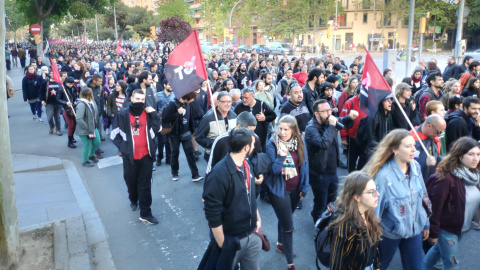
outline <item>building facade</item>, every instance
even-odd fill
[[[120,1],[126,5],[126,6],[131,7],[138,6],[146,8],[146,9],[154,12],[155,14],[157,11],[158,5],[160,1],[161,0],[122,0]]]

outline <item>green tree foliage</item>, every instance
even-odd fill
[[[11,31],[15,31],[26,25],[26,21],[22,12],[19,12],[19,11],[16,5],[18,0],[7,0],[5,3],[5,10],[8,23],[8,28],[7,30]]]
[[[160,20],[164,20],[171,17],[176,16],[183,20],[184,21],[191,23],[192,21],[192,17],[190,16],[188,7],[184,2],[184,0],[163,0],[159,5],[157,11],[160,17]]]
[[[427,27],[435,25],[442,27],[442,35],[450,29],[456,29],[457,25],[457,21],[456,10],[458,7],[458,5],[453,5],[442,1],[428,0],[421,1],[417,1],[416,5],[415,14],[422,14],[419,17],[425,16],[422,13],[430,12],[432,17],[427,20]],[[418,27],[414,30],[418,31]],[[434,16],[436,19],[435,21]]]
[[[169,42],[178,43],[182,41],[191,33],[192,29],[189,23],[182,20],[176,16],[174,16],[160,22],[160,33],[157,33],[158,36],[157,41],[162,42]]]
[[[267,2],[268,12],[262,12],[259,21],[259,28],[263,29],[265,34],[268,36],[275,37],[290,38],[293,36],[306,33],[308,30],[308,24],[310,16],[310,12],[308,8],[305,8],[305,0],[288,0],[287,4],[285,7],[282,0],[266,0]]]
[[[116,9],[116,13],[117,27],[119,34],[119,39],[124,39],[125,32],[131,28],[136,28],[136,31],[141,31],[143,36],[150,36],[145,34],[145,30],[146,31],[150,32],[149,27],[154,25],[152,19],[154,19],[153,14],[148,12],[145,8],[141,7],[129,7],[124,4],[120,2],[115,5]],[[114,15],[113,9],[111,9],[105,14],[104,18],[107,26],[113,29],[115,28],[115,24]],[[134,26],[138,24],[140,26]]]

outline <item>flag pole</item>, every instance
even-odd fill
[[[216,122],[217,127],[220,135],[222,134],[221,131],[220,127],[216,110],[216,107],[214,103],[212,104],[212,109],[214,113],[214,115]],[[210,99],[211,103],[212,103],[212,96],[213,98],[211,83],[210,85],[210,80],[207,79],[208,85],[207,89],[208,89],[210,95]]]
[[[67,101],[71,104],[70,106],[72,109],[72,111],[75,117],[76,117],[76,115],[75,111],[73,107],[73,105],[70,100],[68,95],[64,87],[63,83],[61,84],[62,86],[62,88],[67,98]]]

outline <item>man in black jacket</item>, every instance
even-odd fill
[[[261,229],[261,220],[257,207],[255,197],[255,184],[251,168],[251,164],[246,158],[253,151],[255,136],[249,129],[241,128],[233,132],[229,139],[231,152],[217,164],[208,175],[204,185],[203,195],[205,216],[212,231],[215,240],[221,249],[224,243],[225,235],[237,237],[240,242],[240,250],[237,252],[232,265],[240,264],[241,269],[259,269],[259,260],[262,243],[261,238],[253,231]]]
[[[254,133],[260,138],[260,140],[262,147],[262,152],[266,152],[266,148],[265,148],[267,136],[269,129],[270,122],[274,121],[276,117],[276,113],[266,104],[262,101],[255,99],[255,94],[253,89],[249,88],[242,89],[242,103],[238,104],[235,108],[234,112],[238,115],[242,112],[246,111],[252,113],[255,117],[258,123]]]
[[[179,156],[180,144],[182,144],[192,175],[192,180],[195,182],[204,179],[198,174],[198,169],[196,165],[192,140],[192,133],[194,132],[193,123],[193,115],[191,110],[190,103],[197,97],[194,91],[169,103],[165,109],[162,124],[170,123],[172,130],[170,134],[171,156],[171,161],[172,181],[179,181],[179,162],[178,160]]]
[[[311,215],[315,223],[325,209],[326,205],[336,199],[338,183],[337,169],[339,153],[338,140],[337,121],[342,123],[347,128],[352,128],[354,120],[359,116],[357,111],[351,110],[348,116],[338,119],[332,116],[332,110],[327,100],[319,99],[313,105],[314,116],[310,121],[306,128],[305,137],[306,146],[308,150],[309,170],[309,180],[314,196],[314,206]]]
[[[455,69],[457,68],[456,62],[455,64],[455,59],[453,56],[449,56],[447,61],[447,65],[444,70],[443,75],[443,79],[446,83],[450,78],[456,78],[454,77],[455,73]]]
[[[156,146],[155,134],[160,131],[160,119],[158,113],[151,107],[145,107],[145,93],[141,90],[134,90],[131,98],[132,102],[129,107],[118,112],[111,134],[111,138],[114,143],[122,154],[124,174],[124,178],[128,189],[131,210],[134,211],[140,206],[140,220],[149,224],[157,224],[158,220],[152,215],[151,209],[152,197],[151,193],[152,167],[155,160]]]
[[[319,68],[314,68],[309,72],[308,76],[307,81],[303,87],[302,89],[303,93],[303,98],[308,109],[311,115],[315,114],[314,113],[312,107],[314,103],[318,98],[318,93],[316,90],[324,81],[325,80],[325,76],[324,71]]]
[[[480,100],[476,97],[466,97],[463,102],[463,109],[464,110],[460,109],[446,116],[447,127],[445,132],[446,139],[446,143],[447,151],[449,151],[452,144],[454,142],[459,138],[465,136],[472,136],[476,141],[480,140],[480,126],[479,128],[480,118],[479,114],[480,110]]]

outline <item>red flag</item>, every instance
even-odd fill
[[[165,75],[171,86],[174,93],[177,98],[180,98],[187,94],[199,89],[202,82],[208,79],[207,73],[203,59],[203,55],[196,30],[193,30],[187,37],[187,38],[177,45],[177,46],[171,54],[165,68]]]
[[[378,109],[379,103],[392,92],[390,87],[374,62],[368,50],[365,48],[366,54],[367,53],[363,70],[361,86],[360,103],[360,109],[366,114],[370,117],[373,117],[376,113]]]
[[[122,41],[120,39],[117,44],[116,50],[117,54],[117,55],[121,56],[122,55],[127,55],[126,51],[121,47],[121,45]]]
[[[58,83],[63,84],[62,80],[56,65],[53,61],[52,58],[48,58],[50,59],[51,67],[51,68],[53,72],[53,77],[54,81]]]

